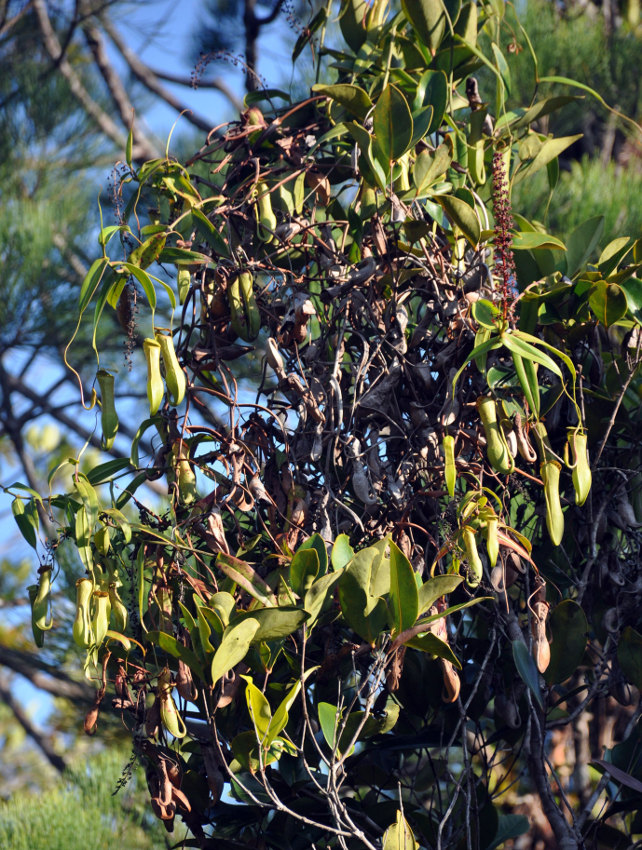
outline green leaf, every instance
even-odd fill
[[[152,313],[156,308],[156,292],[150,277],[145,271],[129,261],[121,264],[121,268],[133,275],[137,279],[141,286],[149,303]]]
[[[589,297],[589,304],[598,321],[607,328],[614,324],[624,317],[628,309],[627,298],[623,289],[617,284],[601,280],[596,282],[595,286]]]
[[[516,185],[527,177],[531,177],[538,171],[543,168],[576,141],[583,137],[581,133],[573,136],[553,138],[549,138],[542,144],[534,158],[525,165],[521,165],[513,177],[512,184]]]
[[[364,23],[365,17],[368,7],[365,0],[347,0],[342,5],[339,17],[339,23],[342,35],[348,45],[356,54],[366,40],[367,32]]]
[[[246,681],[246,688],[245,695],[249,713],[259,741],[263,742],[267,734],[272,718],[272,712],[268,701],[264,694],[253,684],[251,677],[242,674],[242,678]]]
[[[92,530],[98,518],[99,508],[99,503],[96,491],[89,482],[84,474],[79,472],[74,482],[75,489],[87,513],[87,518],[90,530]]]
[[[389,607],[391,614],[393,629],[397,634],[413,626],[418,616],[418,593],[415,573],[408,559],[394,542],[390,539],[390,598]]]
[[[319,84],[312,85],[312,91],[317,94],[326,96],[343,106],[360,120],[364,120],[374,105],[364,89],[356,85],[346,84],[327,85]]]
[[[382,850],[418,850],[419,846],[416,841],[409,825],[400,811],[397,811],[396,822],[387,829],[384,835]]]
[[[578,668],[582,660],[587,642],[588,624],[586,616],[581,606],[569,599],[563,601],[554,608],[549,617],[548,625],[552,634],[551,653],[550,663],[544,674],[547,684],[558,684],[567,680]]]
[[[430,608],[438,599],[453,592],[463,582],[463,576],[455,575],[440,575],[432,578],[425,582],[418,590],[418,614],[422,614]]]
[[[527,817],[523,815],[509,814],[500,814],[497,831],[491,844],[487,846],[486,850],[495,850],[512,838],[516,838],[526,833],[530,828],[530,823]]]
[[[618,662],[623,673],[627,680],[638,689],[642,691],[642,635],[630,626],[625,627],[619,640],[617,651]]]
[[[109,262],[106,257],[102,257],[95,260],[90,267],[81,285],[79,296],[79,312],[82,314],[90,302],[98,287],[107,268],[109,268]]]
[[[119,473],[131,468],[131,464],[129,458],[118,458],[98,465],[92,469],[87,473],[87,480],[91,485],[96,486],[111,479]]]
[[[130,267],[135,267],[141,270],[145,269],[158,259],[164,247],[167,236],[165,232],[154,234],[134,249],[129,256],[127,266]]]
[[[238,623],[250,618],[255,620],[258,624],[258,628],[252,639],[252,643],[275,640],[284,638],[301,627],[308,617],[307,612],[299,608],[289,607],[257,609],[258,608],[234,618],[233,623]]]
[[[539,364],[551,371],[561,379],[563,378],[561,370],[552,358],[529,343],[520,338],[513,333],[505,333],[501,335],[501,340],[503,344],[508,350],[522,358]]]
[[[574,101],[580,100],[582,96],[563,95],[561,96],[555,96],[538,101],[525,111],[519,110],[514,110],[520,114],[506,122],[500,120],[496,123],[499,130],[507,123],[513,132],[523,127],[527,127],[533,122]]]
[[[478,301],[473,302],[472,309],[473,318],[477,324],[490,330],[497,330],[497,320],[502,314],[498,306],[489,300],[481,297]]]
[[[630,277],[622,281],[620,285],[626,297],[628,308],[631,313],[637,317],[638,321],[642,320],[642,279],[635,277]]]
[[[472,247],[476,247],[479,243],[481,236],[481,226],[479,218],[476,212],[471,206],[461,199],[451,195],[440,195],[435,197],[436,202],[443,208],[446,214],[451,221],[462,233]]]
[[[571,278],[584,267],[585,263],[590,259],[602,236],[604,229],[605,219],[604,215],[598,215],[583,222],[569,235],[567,242],[566,267],[563,271]]]
[[[510,94],[511,86],[511,78],[509,66],[501,50],[497,44],[493,41],[491,47],[495,60],[497,68],[499,72],[507,94]]]
[[[442,658],[447,660],[460,670],[462,665],[448,644],[430,631],[429,633],[417,636],[406,642],[407,646],[427,653],[433,656]]]
[[[296,594],[303,596],[311,586],[319,571],[319,558],[315,549],[303,549],[299,548],[293,557],[290,566],[289,575],[290,585]]]
[[[545,249],[566,250],[566,247],[562,241],[548,234],[535,231],[530,232],[519,232],[513,236],[513,242],[512,246],[514,250],[530,250]]]
[[[337,571],[342,569],[351,561],[354,556],[354,551],[350,545],[348,535],[342,533],[338,535],[333,545],[331,553],[331,562],[333,570]]]
[[[609,243],[602,252],[598,260],[598,268],[603,277],[607,277],[615,270],[630,251],[632,250],[634,243],[630,236],[617,238]]]
[[[377,144],[387,160],[391,162],[398,160],[408,149],[412,143],[413,137],[413,119],[408,103],[403,93],[396,86],[389,84],[381,94],[373,111],[373,127]]]
[[[419,100],[415,108],[432,106],[433,111],[430,126],[429,124],[427,133],[433,133],[441,126],[448,101],[448,80],[446,74],[442,71],[434,71],[430,70],[425,72],[420,79],[417,93]]]
[[[420,40],[433,53],[437,50],[443,39],[446,31],[447,21],[442,0],[401,0],[401,5],[404,12]]]
[[[211,669],[212,684],[214,684],[231,669],[244,659],[259,628],[259,621],[250,617],[227,628],[219,647],[216,651],[212,660]]]
[[[298,695],[302,684],[301,680],[298,680],[290,689],[274,713],[272,720],[269,725],[266,736],[265,744],[269,745],[286,726],[289,718],[288,714],[291,707]],[[310,675],[318,669],[318,667],[312,667],[305,671],[303,678],[304,683]]]
[[[440,177],[446,172],[451,163],[452,158],[446,145],[442,144],[432,153],[425,150],[418,155],[412,168],[413,181],[418,194],[422,194]]]
[[[538,672],[534,661],[528,650],[526,644],[520,640],[513,640],[512,647],[513,656],[517,671],[524,682],[531,691],[540,708],[544,708],[542,697],[539,685]]]
[[[23,537],[29,545],[36,549],[38,540],[37,536],[39,528],[39,520],[35,500],[31,499],[25,504],[23,500],[19,497],[15,497],[12,503],[12,512],[17,525]]]
[[[308,629],[313,626],[324,607],[334,586],[341,577],[342,569],[325,575],[313,583],[306,593],[304,600],[304,609],[308,613],[309,617],[307,624]]]
[[[145,641],[155,647],[158,647],[170,655],[181,660],[201,679],[205,678],[204,670],[197,656],[192,650],[178,642],[175,637],[164,632],[156,631],[149,631],[145,636]]]
[[[201,210],[194,206],[191,212],[192,218],[197,230],[219,256],[226,257],[230,256],[229,248],[224,239],[213,224]],[[212,262],[212,258],[207,257],[206,255],[184,249],[165,249],[162,255],[163,259],[168,251],[180,251],[190,254],[195,254],[201,259],[191,260],[187,261],[203,264],[207,262]],[[174,260],[174,262],[184,262],[181,260]]]
[[[327,573],[328,565],[328,552],[325,542],[321,536],[315,532],[298,547],[298,551],[313,549],[317,552],[319,563],[319,575],[322,576]]]
[[[336,732],[342,716],[337,707],[325,702],[319,702],[317,709],[320,727],[325,740],[330,748],[334,749],[336,741]]]

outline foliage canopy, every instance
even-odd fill
[[[317,14],[295,47],[295,56],[312,45],[336,73],[336,82],[314,86],[310,97],[293,104],[280,90],[253,91],[239,120],[218,128],[186,163],[167,156],[135,165],[131,140],[114,189],[115,223],[100,227],[100,250],[80,289],[79,319],[96,331],[112,309],[125,329],[134,371],[146,385],[150,414],[140,422],[128,457],[109,460],[83,475],[74,459],[74,488],[46,499],[18,484],[13,511],[26,539],[37,548],[40,504],[57,527],[31,592],[35,643],[42,645],[55,622],[51,602],[57,543],[70,540],[80,560],[73,637],[85,654],[85,674],[99,686],[84,728],[94,733],[104,701],[121,715],[146,774],[153,810],[170,831],[179,815],[193,835],[179,847],[496,847],[530,829],[528,820],[515,811],[517,796],[534,790],[558,847],[624,845],[639,831],[638,711],[627,707],[641,682],[639,609],[621,590],[636,565],[640,488],[618,456],[618,441],[639,429],[639,404],[629,389],[640,360],[642,243],[626,236],[601,246],[602,217],[582,222],[565,242],[511,211],[510,189],[543,171],[554,185],[559,155],[578,138],[545,136],[536,122],[577,99],[577,92],[546,97],[536,75],[530,103],[512,104],[510,58],[501,47],[504,26],[529,50],[528,38],[501,3],[404,0],[394,16],[381,1],[344,0],[339,18],[344,49],[323,47],[330,3]],[[568,781],[548,752],[547,735],[567,735],[583,712],[608,695],[621,702],[619,746],[591,757],[595,774]],[[102,366],[97,345],[96,402],[106,451],[118,438],[118,377]],[[167,482],[167,503],[143,503],[140,489],[150,480]],[[474,74],[483,68],[494,77],[494,102],[482,103]],[[596,817],[593,804],[603,797],[612,802]],[[607,526],[616,501],[619,526]]]

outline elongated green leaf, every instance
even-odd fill
[[[35,501],[30,499],[26,504],[20,497],[15,497],[12,503],[12,510],[14,518],[19,529],[26,542],[35,549],[37,548],[37,536],[39,528],[39,521]]]
[[[513,656],[517,670],[520,676],[532,693],[540,708],[544,708],[542,697],[539,684],[537,667],[524,642],[520,640],[513,640],[512,647]]]
[[[309,616],[307,627],[311,628],[316,621],[328,599],[335,585],[341,576],[342,570],[329,573],[314,582],[305,594],[304,603],[304,607]]]
[[[152,235],[131,252],[127,265],[141,270],[145,269],[158,259],[164,247],[166,239],[166,232],[160,232]]]
[[[192,650],[178,642],[175,637],[164,632],[156,631],[149,631],[145,637],[146,642],[155,647],[158,647],[172,656],[183,661],[201,679],[205,678],[204,670],[197,655]]]
[[[460,670],[462,665],[448,644],[432,633],[428,633],[416,637],[406,642],[407,646],[427,653],[436,657],[442,658],[449,661]]]
[[[601,280],[596,283],[594,290],[589,297],[589,304],[600,323],[606,327],[610,327],[624,317],[628,309],[627,298],[622,288],[616,284]]]
[[[240,559],[222,552],[218,552],[215,566],[262,604],[268,607],[274,606],[277,602],[271,589],[249,563]]]
[[[383,838],[383,846],[382,850],[418,850],[419,845],[417,843],[410,827],[402,813],[397,810],[396,822],[387,829]]]
[[[390,610],[393,630],[397,634],[413,626],[418,616],[418,593],[414,570],[407,558],[395,543],[391,539],[390,544]]]
[[[292,607],[255,609],[234,618],[232,622],[237,623],[248,618],[256,620],[259,625],[257,630],[252,639],[252,643],[277,640],[286,637],[301,627],[309,615],[304,610]]]
[[[632,249],[634,244],[632,238],[625,236],[616,239],[610,242],[603,250],[598,260],[598,268],[603,277],[606,277],[614,271]]]
[[[157,302],[155,289],[151,279],[147,273],[136,265],[130,262],[122,263],[122,268],[134,276],[140,284],[144,292],[153,313],[155,311]]]
[[[264,694],[253,684],[251,677],[244,675],[242,677],[246,682],[246,688],[245,695],[249,713],[259,741],[263,742],[266,737],[272,718],[272,712],[268,701]]]
[[[129,458],[119,458],[111,460],[99,465],[88,471],[87,476],[87,480],[91,485],[96,486],[107,481],[127,469],[130,469],[131,465]]]
[[[401,0],[402,9],[422,43],[434,53],[441,43],[446,32],[447,20],[442,0]]]
[[[452,160],[451,156],[446,145],[442,143],[432,154],[425,150],[421,152],[415,161],[412,171],[414,184],[418,194],[422,194],[440,177],[444,174],[450,165]]]
[[[321,536],[315,532],[300,545],[297,551],[313,549],[317,552],[319,563],[319,570],[318,575],[322,576],[326,574],[328,567],[328,551],[325,542]]]
[[[514,235],[513,240],[513,250],[526,250],[549,249],[566,250],[566,247],[562,241],[548,234],[542,233],[535,231],[529,232],[520,232]]]
[[[290,584],[292,588],[299,596],[303,596],[311,586],[319,571],[319,558],[315,549],[303,549],[299,548],[292,559],[290,566]]]
[[[335,748],[337,730],[341,715],[337,707],[325,702],[320,702],[317,707],[320,728],[326,742],[331,749]]]
[[[320,84],[312,85],[312,91],[320,95],[324,95],[337,102],[343,106],[360,120],[364,120],[373,107],[373,103],[365,90],[356,85],[346,84],[326,85]]]
[[[460,585],[463,580],[463,576],[455,575],[443,575],[433,577],[424,583],[418,590],[418,614],[422,614],[426,611],[440,598],[451,593]]]
[[[533,345],[521,339],[512,333],[504,333],[501,337],[502,342],[507,349],[518,356],[532,361],[538,363],[551,371],[560,378],[563,378],[561,370],[554,360],[546,354],[538,349]]]
[[[212,262],[212,257],[197,251],[181,248],[167,247],[159,254],[158,261],[162,263],[181,263],[201,265],[207,264]],[[198,217],[200,212],[199,222],[203,220],[208,221],[204,215],[196,208],[192,210],[192,217]],[[208,238],[213,237],[213,233],[217,233],[213,226],[207,229]]]
[[[81,285],[79,296],[79,312],[82,314],[90,302],[98,287],[109,264],[108,258],[102,257],[95,260],[90,267]]]
[[[245,658],[254,637],[259,628],[259,621],[250,617],[226,629],[221,644],[216,651],[212,660],[211,671],[212,683],[214,684],[233,667]]]
[[[300,692],[301,686],[301,680],[298,680],[290,689],[277,708],[269,725],[266,736],[265,745],[268,746],[285,727],[289,718],[288,714],[291,707]],[[304,683],[315,670],[319,667],[313,667],[304,672],[303,679]]]
[[[381,93],[373,112],[373,127],[377,145],[388,161],[396,161],[409,149],[413,139],[413,118],[407,101],[402,91],[391,83]]]
[[[460,230],[471,246],[476,247],[479,243],[481,236],[481,226],[479,218],[475,210],[469,204],[457,197],[450,195],[440,195],[435,197],[436,202],[443,208],[446,214],[453,224]]]
[[[514,186],[524,179],[533,175],[538,171],[546,166],[550,162],[555,159],[565,150],[576,141],[583,137],[581,133],[573,136],[553,138],[549,138],[542,144],[534,158],[525,165],[519,167],[512,180]]]
[[[87,519],[90,531],[92,530],[98,518],[99,504],[97,493],[93,487],[82,473],[79,473],[74,482],[75,489],[77,494],[80,498],[87,514]]]
[[[350,544],[350,539],[347,534],[339,534],[334,542],[330,556],[333,570],[341,570],[351,561],[354,556],[354,550]]]

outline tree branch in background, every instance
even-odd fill
[[[212,88],[221,92],[229,101],[235,110],[240,112],[244,107],[242,101],[224,81],[219,76],[210,80],[199,80],[198,85],[199,88]],[[184,76],[150,68],[150,72],[154,74],[157,78],[180,85],[192,88],[194,84],[191,78]]]
[[[51,665],[41,659],[39,654],[17,649],[0,644],[0,665],[4,666],[24,677],[36,687],[45,691],[53,696],[67,699],[76,704],[81,704],[84,708],[88,702],[92,701],[95,695],[94,689],[88,684],[74,680],[58,666]]]
[[[124,152],[127,136],[116,124],[111,118],[93,99],[68,61],[65,57],[48,15],[44,0],[34,0],[34,6],[42,34],[45,48],[67,82],[71,92],[102,131],[116,146]],[[158,157],[158,151],[145,140],[141,140],[134,147],[133,156],[137,159],[146,159]]]
[[[110,38],[121,54],[135,77],[152,92],[163,99],[166,103],[177,111],[184,114],[186,119],[195,126],[205,132],[212,130],[213,122],[195,113],[177,98],[159,82],[155,73],[137,57],[135,53],[125,43],[116,29],[106,15],[101,15],[101,22]]]
[[[107,56],[103,38],[97,27],[91,21],[86,2],[81,5],[81,12],[88,15],[83,21],[81,26],[89,48],[94,58],[96,64],[104,80],[122,123],[125,127],[129,126],[134,120],[135,109],[119,76]],[[154,146],[141,130],[137,123],[134,123],[134,141],[138,144],[144,144],[152,150]]]
[[[14,697],[11,690],[11,681],[0,675],[0,698],[10,709],[18,722],[25,732],[37,746],[52,766],[61,774],[66,769],[67,765],[64,759],[55,752],[44,733],[31,719],[22,706]]]

